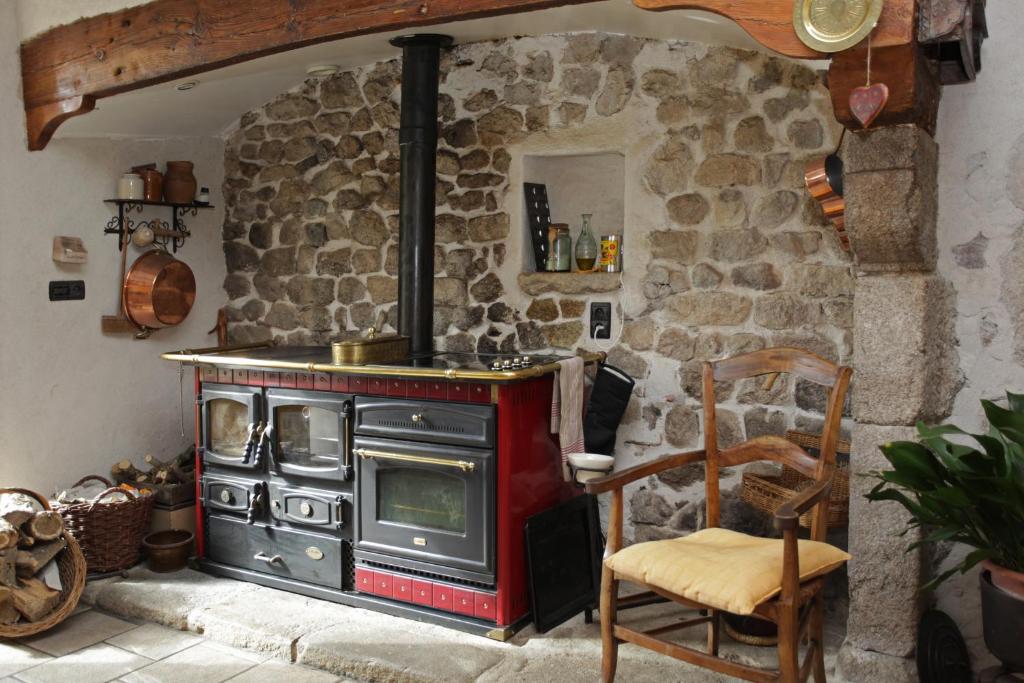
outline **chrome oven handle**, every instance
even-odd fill
[[[282,562],[283,560],[282,556],[278,554],[271,556],[266,555],[262,550],[253,556],[253,559],[259,561],[264,562],[269,565]]]
[[[363,448],[357,448],[353,452],[363,459],[375,459],[392,460],[457,468],[465,472],[474,472],[477,463],[461,460],[453,460],[408,454],[387,452]]]

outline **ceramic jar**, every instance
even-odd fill
[[[165,200],[169,203],[178,204],[189,204],[193,203],[197,187],[197,181],[193,174],[193,163],[188,161],[167,161],[167,171],[164,177],[164,183],[163,192]]]
[[[144,189],[143,197],[145,201],[154,202],[161,202],[163,191],[163,175],[155,169],[146,169],[140,172],[143,181]]]
[[[141,200],[144,196],[144,183],[141,177],[135,173],[125,173],[118,179],[117,194],[117,199],[124,199]]]

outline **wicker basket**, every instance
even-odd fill
[[[81,546],[90,574],[120,571],[139,562],[142,539],[148,529],[155,496],[138,496],[133,492],[114,486],[105,478],[93,475],[85,477],[77,482],[74,487],[90,480],[100,481],[109,487],[91,502],[58,505],[57,509],[63,518],[67,529],[75,536]],[[105,503],[98,502],[105,496],[114,492],[124,492],[129,500]]]
[[[74,537],[65,529],[63,537],[67,545],[57,556],[58,569],[62,587],[61,600],[57,607],[42,620],[34,622],[21,622],[14,624],[0,624],[0,638],[18,638],[30,636],[47,630],[59,624],[73,612],[77,605],[85,585],[87,568],[85,559],[79,545]],[[52,509],[47,500],[38,494],[28,490],[13,488],[0,488],[0,494],[9,493],[21,493],[37,500],[45,511]]]
[[[812,479],[791,468],[783,467],[781,476],[771,476],[744,472],[742,478],[741,499],[759,509],[772,514],[799,491],[811,485]],[[849,499],[849,463],[850,443],[839,439],[836,446],[837,462],[828,504],[827,523],[829,527],[846,527],[849,519],[848,503]],[[785,437],[816,457],[820,452],[821,436],[790,430]],[[806,528],[811,527],[811,513],[807,512],[800,517],[800,525]]]

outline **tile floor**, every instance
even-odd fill
[[[19,641],[0,640],[0,683],[102,683],[108,681],[123,681],[127,683],[158,683],[187,681],[191,683],[266,683],[284,681],[291,683],[355,683],[352,679],[340,678],[326,672],[271,658],[265,654],[239,649],[211,641],[187,631],[179,631],[151,623],[138,624],[84,607],[59,626],[45,633]]]

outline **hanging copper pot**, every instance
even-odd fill
[[[196,285],[193,273],[187,264],[174,258],[163,250],[152,250],[139,257],[132,265],[126,274],[122,290],[124,311],[128,318],[139,327],[153,329],[177,325],[186,318],[194,303],[196,294]]]

